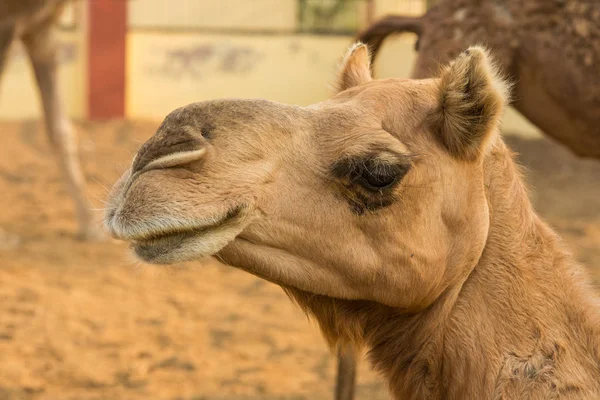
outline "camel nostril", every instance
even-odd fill
[[[206,152],[206,148],[201,148],[196,150],[182,151],[171,153],[152,160],[141,167],[137,171],[145,171],[158,168],[166,168],[188,164],[195,161],[199,160],[203,157]]]
[[[156,168],[164,168],[182,165],[201,159],[206,151],[205,146],[205,140],[201,137],[196,137],[188,136],[183,138],[170,136],[165,138],[153,137],[141,147],[132,164],[132,174],[146,170]]]

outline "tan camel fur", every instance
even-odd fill
[[[421,17],[389,16],[377,22],[359,35],[358,40],[368,44],[375,56],[386,37],[393,33],[412,32],[418,35],[418,54],[412,75],[416,78],[430,77],[438,71],[440,64],[445,64],[470,45],[483,44],[492,49],[504,74],[514,79],[514,107],[549,136],[565,145],[580,156],[600,158],[600,11],[600,0],[565,0],[558,1],[536,0],[441,0]]]
[[[80,236],[85,239],[96,239],[99,235],[99,231],[95,226],[89,204],[84,193],[84,179],[78,159],[76,137],[64,106],[58,80],[59,48],[56,29],[56,24],[68,0],[1,0],[0,5],[0,77],[8,59],[11,46],[16,40],[21,40],[24,44],[32,64],[40,94],[44,112],[47,134],[55,152],[62,172],[68,184],[71,195],[75,203],[79,225]]]
[[[587,283],[584,271],[574,262],[558,236],[534,212],[512,154],[498,134],[498,124],[508,91],[483,49],[473,46],[441,71],[439,78],[418,80],[371,80],[368,49],[360,44],[353,47],[344,60],[337,82],[338,93],[330,100],[304,108],[261,100],[222,100],[191,104],[173,111],[139,151],[130,168],[115,185],[109,198],[104,224],[114,237],[130,241],[137,256],[150,263],[167,264],[214,255],[224,262],[282,286],[292,299],[314,317],[331,344],[350,343],[368,347],[371,364],[385,376],[395,399],[600,399],[600,302]]]

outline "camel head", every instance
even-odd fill
[[[429,304],[454,282],[464,279],[475,265],[485,247],[489,224],[483,164],[497,142],[497,126],[506,95],[506,84],[498,79],[485,51],[475,46],[462,54],[443,70],[438,78],[425,80],[372,80],[367,47],[358,43],[346,54],[337,78],[337,93],[327,101],[304,108],[261,100],[218,100],[187,105],[170,113],[154,135],[140,148],[130,168],[112,188],[105,217],[106,226],[114,237],[130,241],[136,256],[149,263],[168,264],[215,255],[224,262],[281,285],[336,298],[373,300],[391,306],[417,310]]]

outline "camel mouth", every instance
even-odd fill
[[[196,239],[201,239],[201,233],[190,231],[189,232],[169,233],[155,236],[149,239],[132,240],[131,247],[138,258],[149,263],[167,264],[171,262],[166,257],[172,252],[181,249],[188,245]]]
[[[169,264],[201,258],[213,255],[224,247],[240,233],[243,224],[240,223],[245,206],[238,206],[231,209],[213,223],[187,228],[167,229],[159,231],[151,231],[142,233],[130,239],[132,249],[137,257],[145,262],[153,264]]]

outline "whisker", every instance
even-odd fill
[[[103,212],[107,210],[108,208],[109,207],[105,207],[99,208],[92,207],[88,208],[88,210],[93,211],[99,212],[101,211]]]
[[[104,198],[100,198],[100,197],[94,195],[88,194],[88,201],[90,206],[95,207],[95,203],[94,205],[89,199],[90,197],[94,199],[96,201],[102,204],[106,205],[108,202],[108,200]]]
[[[110,189],[108,188],[102,183],[97,179],[93,177],[92,176],[92,180],[99,185],[105,190],[106,194],[108,194],[110,193]]]
[[[138,277],[147,269],[147,265],[144,263],[138,260],[137,260],[133,266],[132,265],[134,272],[134,276]]]

